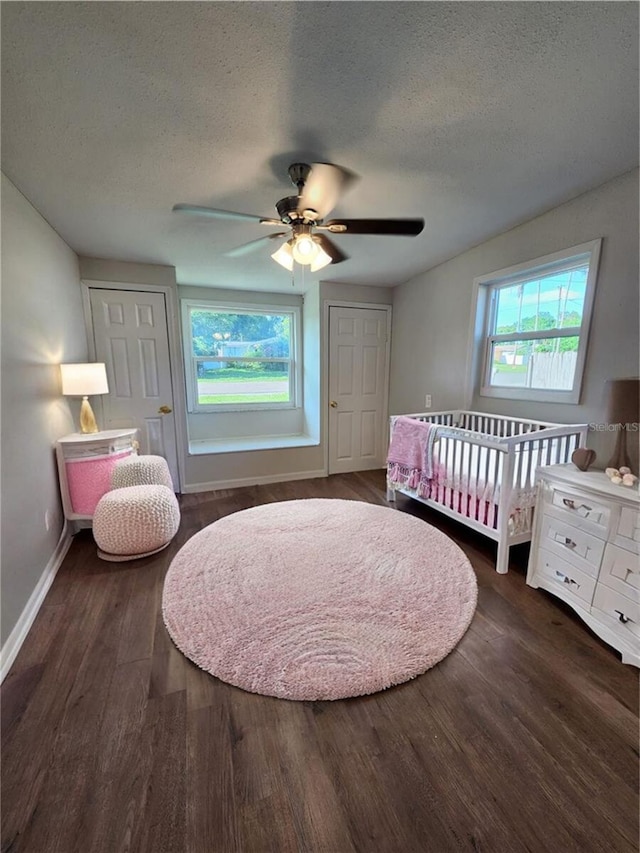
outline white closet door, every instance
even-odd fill
[[[101,430],[135,426],[139,431],[140,453],[160,455],[167,460],[175,488],[179,487],[174,407],[172,389],[165,296],[161,293],[99,289],[91,288],[90,295],[96,358],[106,364],[110,393],[102,397],[103,421],[100,425]]]
[[[386,409],[388,365],[387,323],[389,313],[384,309],[356,308],[331,306],[329,315],[329,473],[340,473],[384,467],[387,447],[387,413]]]

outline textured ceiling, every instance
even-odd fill
[[[175,265],[179,283],[281,291],[291,289],[291,275],[269,259],[270,247],[242,258],[226,258],[223,252],[266,233],[258,224],[204,220],[170,213],[173,203],[182,202],[273,216],[275,200],[292,192],[286,166],[297,160],[334,162],[361,176],[333,213],[345,217],[423,216],[427,224],[419,238],[340,236],[334,239],[351,259],[314,276],[359,284],[393,285],[638,165],[638,7],[637,3],[331,2],[3,2],[2,7],[2,169],[79,255]]]

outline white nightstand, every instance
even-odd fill
[[[529,586],[544,588],[568,603],[599,637],[622,653],[622,661],[640,667],[640,499],[637,489],[612,484],[603,471],[581,472],[571,464],[542,467],[537,470],[538,494],[527,579]]]
[[[62,500],[65,517],[80,527],[89,526],[96,506],[99,500],[109,489],[112,469],[119,460],[136,452],[136,428],[103,431],[91,434],[75,433],[59,439],[56,443],[56,452]]]

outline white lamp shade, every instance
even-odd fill
[[[288,270],[292,271],[294,262],[291,247],[289,242],[285,242],[276,252],[271,255],[272,259]]]
[[[109,392],[107,379],[105,363],[76,363],[72,364],[60,364],[62,383],[62,394],[68,396],[86,396],[106,394]]]
[[[296,239],[287,241],[275,252],[270,257],[289,271],[293,270],[294,259],[302,265],[309,265],[312,272],[318,271],[332,262],[332,258],[325,252],[317,238],[308,234],[304,234]]]
[[[319,243],[317,243],[317,252],[311,264],[310,268],[311,272],[315,272],[321,270],[332,262],[332,258],[327,254]]]

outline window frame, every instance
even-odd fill
[[[602,239],[600,238],[561,251],[478,277],[473,281],[476,292],[475,322],[480,360],[479,396],[491,398],[576,404],[580,399],[597,278]],[[588,263],[588,270],[581,326],[498,334],[492,331],[495,325],[497,305],[496,293],[501,289],[524,283],[540,277],[573,269]],[[491,385],[490,379],[492,350],[494,343],[548,339],[562,337],[578,337],[579,341],[572,389],[546,389]]]
[[[187,407],[189,414],[207,414],[225,412],[251,412],[272,410],[295,409],[301,406],[302,353],[301,340],[301,311],[299,306],[255,303],[224,303],[206,299],[200,300],[191,298],[181,300],[182,325]],[[289,315],[291,320],[290,358],[278,357],[249,357],[193,356],[193,347],[191,313],[194,309],[221,313],[273,315]],[[252,362],[283,362],[289,364],[289,401],[279,402],[221,403],[203,404],[198,403],[197,364],[204,361],[212,361],[217,360]]]

